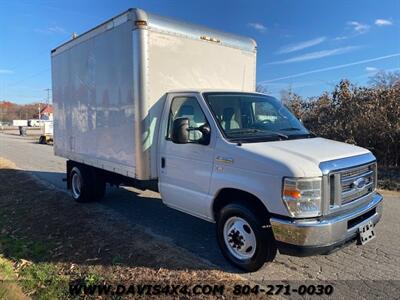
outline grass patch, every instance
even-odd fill
[[[32,296],[36,299],[58,299],[67,298],[68,286],[68,282],[67,278],[59,275],[59,271],[57,266],[53,264],[40,262],[49,257],[49,249],[50,245],[39,241],[31,241],[24,238],[19,238],[15,236],[9,235],[4,225],[0,235],[0,253],[9,259],[0,256],[0,278],[8,282],[4,285],[0,285],[0,299],[9,299],[9,292],[11,284],[17,280],[16,271],[18,274],[18,283],[26,294]]]
[[[15,273],[13,263],[0,255],[0,299],[27,299],[20,288],[16,283],[17,277]]]
[[[0,237],[0,248],[2,252],[5,256],[15,260],[24,259],[28,259],[38,261],[44,260],[48,255],[48,246],[41,242],[35,241],[30,241],[20,238],[3,234]]]
[[[21,270],[19,274],[21,278],[20,283],[24,290],[28,295],[34,295],[34,299],[61,299],[67,297],[68,287],[68,279],[65,277],[58,274],[59,270],[54,264],[44,263],[40,263],[36,264],[32,264],[25,267]]]
[[[102,276],[96,273],[90,273],[86,275],[84,279],[84,284],[88,285],[94,285],[102,283],[104,280]]]
[[[4,280],[13,280],[15,279],[15,275],[13,266],[11,262],[7,260],[0,256],[0,271],[1,279]]]

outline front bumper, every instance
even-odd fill
[[[283,219],[276,217],[271,218],[270,221],[274,235],[280,253],[301,256],[328,253],[356,239],[358,235],[358,228],[371,220],[375,225],[380,219],[382,215],[382,203],[383,197],[377,192],[369,203],[350,212],[335,216],[317,219],[303,219],[299,220],[293,219]]]

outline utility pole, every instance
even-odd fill
[[[47,91],[47,95],[46,104],[48,105],[50,101],[50,91],[53,89],[48,88],[43,91]]]

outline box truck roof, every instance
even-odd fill
[[[194,88],[192,89],[172,89],[167,92],[168,93],[212,93],[227,93],[238,92],[242,92],[244,91],[240,89],[236,89],[232,88],[228,90],[226,89],[198,89]],[[263,95],[265,94],[253,91],[248,91],[247,93],[255,94],[259,95]]]
[[[205,27],[192,24],[148,13],[141,9],[131,8],[125,12],[105,22],[59,46],[51,51],[52,55],[55,55],[64,51],[75,45],[87,40],[99,34],[123,23],[128,22],[132,22],[132,29],[137,28],[146,28],[155,31],[163,32],[195,39],[200,39],[221,44],[227,46],[250,51],[256,51],[257,46],[255,40],[250,38],[223,32]]]

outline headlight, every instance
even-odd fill
[[[287,208],[290,214],[294,217],[315,217],[321,215],[321,178],[284,178],[283,187],[282,197]]]

